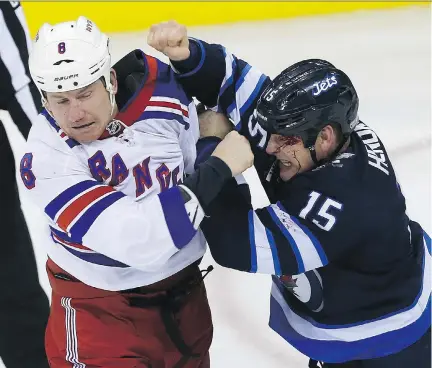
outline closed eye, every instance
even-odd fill
[[[90,97],[92,93],[91,91],[88,91],[80,95],[79,96],[78,98],[81,99],[85,99]]]

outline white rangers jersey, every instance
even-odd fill
[[[97,288],[114,291],[146,285],[165,279],[202,257],[205,251],[205,240],[201,232],[193,227],[185,210],[184,203],[177,185],[182,181],[184,173],[192,170],[196,155],[195,144],[199,136],[198,121],[194,104],[177,83],[169,66],[136,50],[126,57],[136,57],[142,64],[145,74],[142,85],[125,102],[116,118],[123,123],[113,121],[100,140],[85,144],[81,144],[67,136],[46,111],[42,112],[32,128],[20,167],[22,181],[29,196],[45,213],[48,223],[46,233],[46,244],[48,255],[59,266],[84,283]],[[119,79],[120,93],[122,84]]]

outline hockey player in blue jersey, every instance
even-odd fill
[[[152,26],[149,35],[149,44],[169,57],[185,90],[213,109],[228,116],[236,129],[249,138],[255,149],[255,166],[272,205],[253,211],[248,186],[241,178],[229,183],[213,203],[202,226],[214,259],[223,266],[252,273],[258,272],[272,275],[270,326],[283,338],[301,352],[311,358],[310,367],[379,368],[430,367],[430,340],[431,240],[418,223],[410,220],[405,212],[405,202],[384,146],[374,131],[358,119],[358,96],[348,76],[325,60],[304,60],[287,68],[272,81],[247,63],[231,54],[221,46],[187,38],[186,29],[173,22]],[[207,138],[211,145],[202,144],[200,148],[208,149],[219,138]],[[198,157],[203,161],[206,155],[203,150]]]

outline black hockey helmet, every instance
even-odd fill
[[[297,63],[289,67],[279,74],[265,90],[258,101],[256,111],[256,117],[260,125],[268,132],[285,136],[300,136],[306,148],[313,149],[316,138],[321,129],[328,124],[339,124],[345,142],[358,121],[358,110],[359,100],[353,85],[347,75],[327,61],[318,59],[308,59]]]

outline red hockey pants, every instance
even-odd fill
[[[120,292],[105,291],[88,286],[75,279],[48,259],[47,269],[52,289],[52,298],[51,311],[46,334],[46,351],[52,368],[178,368],[206,368],[210,367],[209,350],[213,333],[212,321],[204,284],[197,263],[168,278],[152,285]]]

